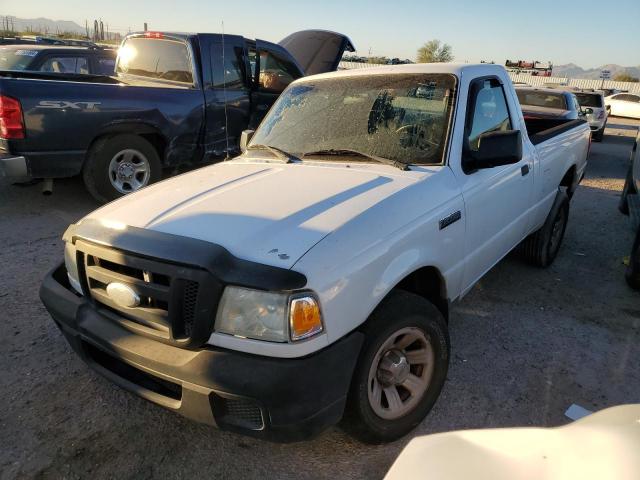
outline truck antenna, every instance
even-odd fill
[[[224,111],[225,119],[225,132],[226,150],[226,154],[225,161],[230,159],[229,150],[228,118],[227,106],[226,83],[226,74],[225,51],[225,38],[224,23],[223,19],[221,23],[222,35],[222,60],[223,82]]]

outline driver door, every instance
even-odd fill
[[[256,40],[255,46],[251,45],[248,53],[253,86],[251,96],[251,113],[249,128],[254,129],[258,126],[270,108],[275,102],[279,96],[290,83],[304,75],[301,69],[287,51],[281,46],[260,40]]]
[[[482,275],[492,267],[524,237],[529,227],[534,178],[533,160],[530,152],[523,148],[523,158],[516,163],[477,170],[465,170],[461,179],[461,188],[465,205],[467,232],[465,240],[466,259],[463,286],[463,292],[468,291]],[[506,131],[518,128],[518,119],[510,114],[516,108],[510,108],[501,82],[496,77],[477,79],[470,87],[472,97],[468,105],[464,140],[471,151],[476,149],[480,135],[493,131]]]

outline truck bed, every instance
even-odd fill
[[[530,141],[535,145],[543,142],[574,128],[579,125],[587,121],[580,119],[571,120],[546,118],[525,118],[525,124]]]

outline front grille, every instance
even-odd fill
[[[261,430],[265,427],[261,408],[253,400],[242,398],[225,398],[214,394],[211,401],[216,421],[220,424],[230,425],[246,429],[255,430]]]
[[[167,263],[163,261],[125,253],[118,250],[77,239],[78,265],[85,294],[93,299],[95,304],[106,316],[144,333],[169,342],[190,345],[204,342],[210,336],[218,300],[222,289],[219,283],[206,271],[192,267]],[[136,306],[128,307],[118,303],[107,293],[107,287],[112,283],[122,284],[133,290],[139,297],[139,302]]]

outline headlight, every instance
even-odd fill
[[[215,323],[215,331],[241,337],[276,342],[283,342],[299,340],[315,335],[323,330],[318,303],[312,295],[292,295],[281,293],[267,292],[232,286],[225,288],[218,310]]]

